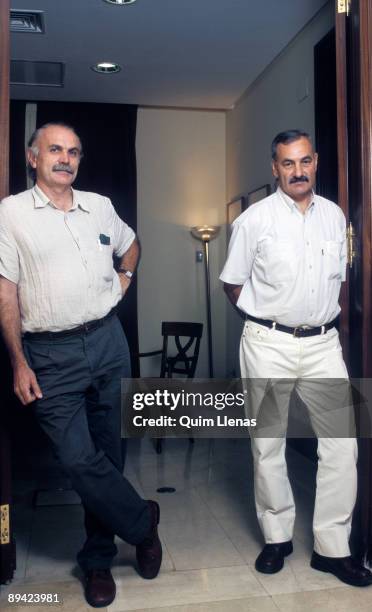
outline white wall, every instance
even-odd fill
[[[267,182],[273,183],[270,167],[270,147],[273,137],[282,130],[294,128],[304,129],[314,136],[314,46],[334,25],[334,2],[330,1],[299,34],[285,50],[277,57],[248,90],[232,111],[227,113],[227,195],[229,199],[242,192],[247,192]],[[302,96],[306,95],[306,86],[309,94],[301,100]]]
[[[225,220],[226,188],[226,164],[225,113],[217,112],[139,108],[136,139],[138,183],[138,234],[142,244],[142,255],[138,275],[139,342],[141,353],[161,348],[161,324],[163,320],[199,321],[205,323],[197,376],[208,376],[204,265],[196,262],[195,253],[202,248],[200,243],[191,237],[189,227],[200,224],[223,224]],[[226,303],[218,276],[225,257],[225,233],[221,229],[221,235],[210,244],[211,284],[215,376],[225,376],[225,337]],[[141,375],[146,376],[159,375],[159,360],[150,358],[141,361]]]
[[[227,194],[228,200],[257,188],[266,183],[274,184],[270,166],[270,147],[273,137],[282,130],[297,128],[306,130],[314,138],[314,45],[334,26],[334,2],[330,1],[298,35],[292,42],[272,63],[246,92],[234,109],[227,114]],[[238,344],[242,322],[232,309],[227,308],[227,374],[238,371]]]

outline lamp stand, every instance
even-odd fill
[[[210,278],[209,255],[209,240],[203,240],[204,254],[204,259],[206,290],[206,297],[207,319],[207,328],[208,350],[209,378],[214,378],[213,358],[212,335],[211,307],[210,284]]]
[[[209,249],[209,242],[218,235],[220,228],[217,226],[196,226],[190,229],[193,237],[203,242],[205,276],[206,290],[207,329],[208,357],[209,375],[210,379],[214,377],[213,359],[212,330],[211,305],[210,280]]]

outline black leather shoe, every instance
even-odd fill
[[[148,500],[148,504],[151,518],[151,525],[149,533],[143,541],[136,546],[136,555],[139,574],[146,579],[153,579],[158,575],[162,560],[162,548],[157,529],[160,518],[160,509],[158,504],[154,501]]]
[[[284,562],[284,558],[293,552],[293,546],[291,541],[274,544],[266,544],[256,560],[255,565],[256,570],[262,573],[269,574],[273,574],[278,572],[283,568]]]
[[[372,584],[372,573],[361,564],[351,557],[352,556],[333,558],[324,556],[319,554],[314,551],[310,563],[311,567],[317,570],[330,573],[334,575],[343,582],[349,585],[362,587],[367,586]]]
[[[116,594],[116,586],[110,570],[108,569],[95,569],[85,572],[85,596],[86,600],[90,606],[99,608],[100,607],[105,607],[109,605],[114,601]]]

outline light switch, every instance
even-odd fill
[[[309,78],[310,77],[306,76],[305,77],[301,77],[301,79],[299,83],[298,81],[297,88],[297,102],[299,103],[306,99],[309,95]]]

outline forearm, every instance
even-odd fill
[[[122,296],[124,296],[131,282],[130,276],[128,276],[127,272],[134,273],[138,262],[140,251],[140,246],[136,238],[132,243],[128,250],[124,253],[121,259],[119,264],[119,277],[122,290]],[[122,273],[120,270],[124,270]]]
[[[132,243],[128,250],[124,253],[121,259],[119,264],[119,268],[122,268],[129,271],[133,273],[136,269],[139,257],[140,251],[139,243],[138,243],[137,237]]]
[[[235,306],[238,300],[243,287],[243,285],[234,285],[226,283],[224,283],[224,290],[227,296],[231,303]]]
[[[21,402],[25,405],[42,398],[42,393],[37,381],[35,374],[28,364],[23,351],[21,337],[21,319],[18,298],[17,285],[3,277],[0,276],[0,326],[3,337],[8,350],[13,369],[14,381],[14,391]]]
[[[8,350],[11,362],[13,367],[18,364],[23,363],[27,363],[23,352],[21,337],[21,320],[18,300],[17,285],[4,277],[0,277],[0,326],[4,341]]]

